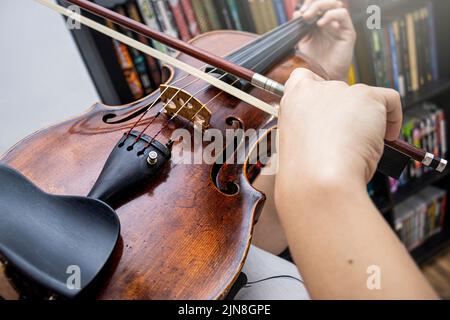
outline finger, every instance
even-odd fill
[[[353,24],[349,14],[348,10],[344,8],[340,8],[336,9],[333,9],[326,12],[323,16],[323,17],[318,20],[317,25],[320,27],[322,27],[330,24],[331,25],[336,22],[338,22],[341,27],[348,29],[353,29]]]
[[[303,14],[309,7],[314,1],[318,1],[316,0],[304,0],[302,4],[299,11],[300,14]]]
[[[376,91],[383,104],[385,105],[387,113],[387,123],[386,134],[385,139],[389,141],[394,141],[398,139],[402,128],[403,120],[403,115],[402,104],[400,96],[398,92],[392,89],[382,88],[375,88]]]
[[[342,2],[341,1],[331,0],[319,0],[321,1],[316,1],[311,3],[308,8],[304,11],[303,16],[304,19],[309,22],[309,21],[313,21],[316,17],[321,15],[325,13],[326,11],[334,9],[342,8],[343,6]]]
[[[289,92],[295,88],[299,82],[305,80],[324,81],[324,79],[308,69],[302,68],[298,68],[293,71],[285,85],[286,91],[287,92]]]

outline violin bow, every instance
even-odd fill
[[[232,63],[223,58],[183,41],[152,29],[145,25],[97,4],[86,0],[66,0],[67,2],[75,5],[98,16],[109,20],[123,27],[164,44],[244,80],[259,88],[281,97],[284,93],[285,86],[265,76],[243,67]],[[190,74],[257,108],[273,116],[278,117],[278,109],[275,107],[252,96],[214,77],[179,60],[107,27],[86,17],[72,11],[49,0],[34,0],[63,15],[140,51]],[[446,169],[448,162],[424,150],[411,145],[401,140],[385,141],[386,146],[421,163],[425,166],[442,173]]]

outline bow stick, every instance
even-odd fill
[[[151,29],[145,25],[94,3],[84,0],[65,0],[99,16],[110,20],[126,28],[162,43],[191,56],[245,80],[257,87],[280,96],[284,95],[284,86],[276,81],[238,65],[232,63],[222,58],[190,44],[157,31]],[[126,44],[157,59],[195,76],[233,96],[278,118],[278,109],[204,72],[133,39],[92,20],[54,3],[50,0],[34,0],[78,22]],[[447,160],[442,159],[426,151],[411,145],[401,140],[385,142],[387,146],[439,172],[443,172],[447,166]]]

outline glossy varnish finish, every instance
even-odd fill
[[[125,200],[116,207],[121,223],[121,241],[94,295],[101,299],[217,299],[225,296],[242,268],[250,243],[254,217],[263,205],[264,196],[250,185],[242,166],[236,165],[233,170],[225,170],[229,180],[236,180],[240,191],[234,195],[227,195],[219,191],[211,181],[211,164],[187,165],[170,162],[160,175],[138,194]],[[96,104],[83,115],[35,133],[17,144],[4,155],[1,161],[17,169],[44,190],[56,194],[87,195],[94,184],[109,154],[118,141],[135,120],[119,124],[106,124],[103,120],[104,115],[115,113],[115,119],[126,117],[154,99],[155,94],[128,106],[114,107]],[[224,94],[207,107],[213,112],[211,127],[223,130],[231,127],[225,121],[230,116],[240,119],[245,128],[259,129],[268,125],[274,120],[261,111]],[[228,31],[210,33],[194,39],[194,44],[219,55],[225,55],[253,39],[253,35]],[[302,65],[303,59],[292,57],[280,64],[268,75],[283,84],[293,69]],[[252,94],[274,104],[278,103],[277,98],[254,88]],[[216,95],[218,91],[212,88],[195,96],[204,103]],[[155,134],[168,119],[164,115],[147,130],[148,135]],[[204,87],[205,83],[198,81],[184,90],[193,93]],[[200,67],[203,63],[182,54],[179,59]],[[169,141],[171,130],[164,130],[158,140],[163,143]],[[181,121],[174,121],[175,127],[183,127],[185,123]],[[193,79],[189,78],[176,84],[181,86]],[[174,80],[184,75],[173,73]],[[151,113],[155,113],[162,105],[158,105]],[[177,152],[179,145],[175,144],[173,152]]]

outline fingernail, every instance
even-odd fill
[[[300,9],[300,13],[303,13],[307,10],[308,6],[306,5],[302,5]]]

